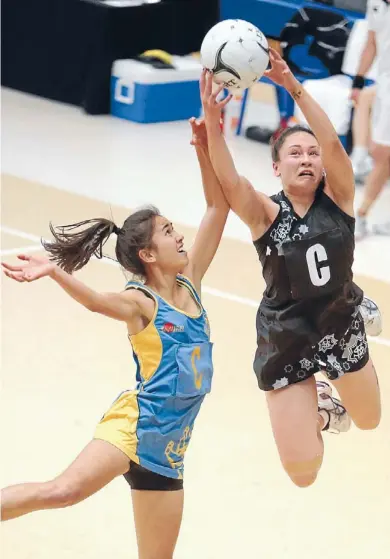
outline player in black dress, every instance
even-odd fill
[[[257,314],[257,349],[254,366],[260,388],[265,391],[274,435],[283,466],[295,484],[304,488],[316,480],[323,458],[322,430],[340,432],[349,430],[351,418],[360,429],[373,429],[379,424],[381,412],[379,387],[375,370],[369,355],[365,329],[372,335],[380,334],[380,313],[375,303],[363,297],[362,290],[353,283],[352,265],[354,256],[354,177],[350,161],[331,123],[325,113],[295,78],[285,62],[275,50],[270,49],[271,69],[267,71],[267,76],[290,93],[301,109],[312,129],[299,126],[285,130],[272,145],[273,168],[276,176],[281,178],[283,189],[279,194],[269,197],[255,190],[248,180],[238,175],[219,126],[220,111],[215,100],[219,91],[212,92],[212,77],[209,73],[201,86],[211,160],[230,206],[249,227],[262,266],[266,289]],[[326,382],[316,382],[314,374],[322,371],[338,390],[341,401],[332,396],[332,386]]]

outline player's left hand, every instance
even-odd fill
[[[206,148],[208,147],[207,137],[207,133],[204,118],[197,119],[193,117],[189,120],[192,130],[191,145]]]
[[[295,88],[297,81],[291,70],[286,62],[276,50],[270,47],[269,50],[270,61],[271,65],[271,69],[265,71],[264,75],[274,82],[274,83],[283,87],[289,90]]]

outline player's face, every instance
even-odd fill
[[[184,239],[183,235],[177,232],[174,228],[173,224],[164,217],[158,215],[155,220],[154,233],[153,232],[152,243],[153,247],[152,251],[155,257],[155,261],[163,271],[175,273],[182,271],[188,262],[188,257],[183,244]]]
[[[305,132],[297,132],[286,139],[280,150],[279,157],[279,162],[274,163],[274,169],[276,176],[280,176],[284,187],[301,187],[305,189],[315,191],[323,175],[323,166],[320,147],[317,141],[312,135]]]

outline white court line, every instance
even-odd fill
[[[1,231],[2,231],[7,234],[17,236],[17,237],[32,241],[33,242],[40,242],[41,238],[35,235],[30,234],[11,228],[4,226],[0,226]]]
[[[260,302],[251,299],[242,297],[207,286],[202,286],[202,292],[227,300],[255,308],[258,308]],[[0,229],[5,233],[29,240],[35,242],[40,242],[41,238],[37,236],[4,226],[1,226]],[[367,336],[368,340],[379,345],[390,347],[390,340],[382,337],[375,337]],[[106,264],[119,266],[117,262],[108,258],[103,258],[101,261]]]
[[[22,254],[30,252],[34,252],[42,250],[42,245],[31,245],[23,247],[10,249],[5,249],[0,251],[0,255],[2,256],[6,256]]]

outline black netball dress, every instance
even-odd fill
[[[297,216],[289,200],[283,192],[271,197],[280,207],[278,216],[264,235],[254,242],[263,270],[266,287],[257,315],[257,348],[254,366],[260,388],[264,390],[274,390],[305,379],[317,372],[323,371],[332,379],[336,379],[346,373],[359,370],[369,361],[368,349],[363,320],[358,310],[364,293],[353,281],[352,267],[354,255],[354,219],[341,210],[323,191],[319,191],[312,205],[304,217]]]

